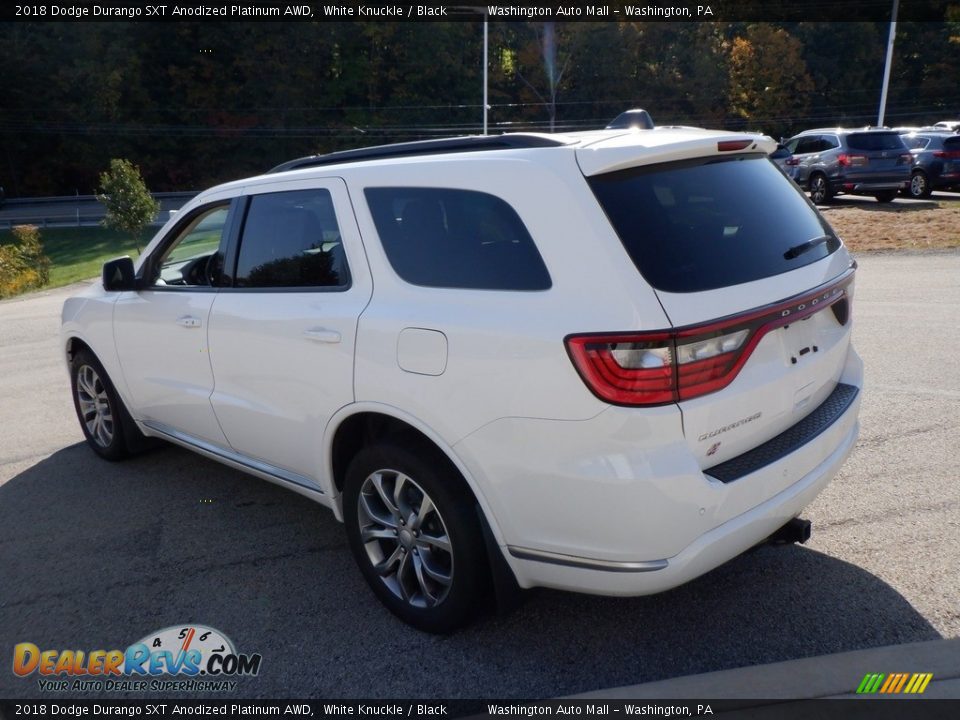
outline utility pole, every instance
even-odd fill
[[[488,22],[489,16],[485,7],[483,13],[483,76],[483,134],[485,137],[488,133],[488,36]]]
[[[887,47],[882,89],[879,108],[877,125],[882,127],[884,124],[890,72],[895,39],[898,4],[899,0],[894,0]]]

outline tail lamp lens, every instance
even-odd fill
[[[569,336],[566,340],[568,351],[576,368],[587,385],[598,397],[613,404],[633,406],[663,405],[693,398],[722,389],[733,381],[759,342],[766,333],[831,306],[836,321],[845,326],[849,318],[849,297],[845,291],[854,276],[852,268],[838,280],[810,294],[712,323],[669,331]]]
[[[838,156],[838,162],[841,166],[848,167],[863,167],[868,165],[869,161],[866,156],[854,155],[843,153]]]

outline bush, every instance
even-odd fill
[[[38,228],[30,225],[20,225],[11,229],[16,242],[0,246],[0,298],[10,297],[24,292],[42,287],[49,282],[50,259],[44,254]]]

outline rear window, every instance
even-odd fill
[[[943,148],[948,151],[960,151],[960,136],[948,138],[943,141]]]
[[[399,276],[408,283],[429,287],[524,291],[545,290],[551,287],[550,277],[532,238],[515,210],[502,199],[483,192],[451,189],[390,187],[386,188],[368,188],[364,191],[379,235],[390,264]]]
[[[853,133],[848,136],[847,140],[847,144],[850,149],[864,151],[903,150],[905,146],[899,134],[892,132],[887,133],[883,132],[873,132],[871,133]]]
[[[910,149],[925,149],[930,142],[929,138],[919,137],[902,136],[902,139],[905,145]]]
[[[840,242],[795,185],[781,173],[771,161],[762,156],[742,156],[730,158],[711,158],[630,169],[588,178],[591,187],[638,270],[655,289],[671,292],[698,292],[743,283],[788,272],[826,257],[840,247]]]

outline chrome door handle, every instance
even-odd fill
[[[176,320],[178,325],[189,328],[193,328],[200,327],[202,323],[200,319],[196,317],[190,316],[182,316]]]
[[[317,342],[334,344],[341,342],[341,335],[338,331],[322,328],[313,328],[305,330],[303,334],[305,338]]]

